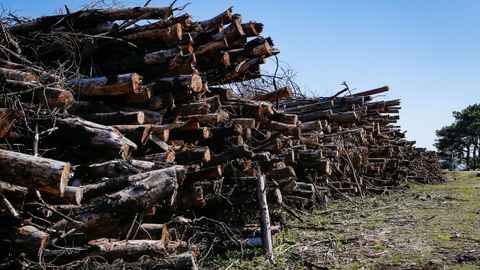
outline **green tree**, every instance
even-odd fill
[[[480,139],[480,104],[474,104],[460,111],[453,112],[453,115],[456,121],[450,125],[443,127],[436,132],[437,138],[435,146],[437,147],[440,155],[452,165],[459,163],[465,164],[465,169],[478,169],[478,160],[480,149],[479,145]]]

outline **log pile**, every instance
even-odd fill
[[[279,53],[271,39],[262,37],[263,24],[251,21],[245,22],[240,14],[234,14],[231,8],[208,20],[193,22],[188,14],[174,15],[173,7],[157,8],[136,8],[85,10],[1,26],[4,32],[0,56],[0,187],[2,224],[1,255],[6,264],[15,264],[20,253],[22,265],[33,267],[81,262],[88,265],[88,258],[100,256],[107,262],[122,267],[157,267],[195,270],[197,257],[205,253],[214,242],[216,247],[261,246],[271,253],[271,235],[278,231],[277,223],[284,225],[284,210],[295,215],[295,209],[325,204],[333,197],[348,194],[362,196],[370,192],[384,192],[410,180],[428,182],[440,180],[441,176],[435,154],[415,147],[396,124],[400,107],[400,100],[380,101],[375,96],[389,91],[388,87],[322,98],[306,98],[295,96],[287,85],[265,95],[238,96],[226,85],[261,77],[260,68],[266,58]]]

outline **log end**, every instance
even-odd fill
[[[145,116],[144,112],[138,112],[137,115],[137,123],[141,125],[142,124],[144,124],[145,120]]]
[[[60,195],[63,197],[64,194],[70,178],[72,173],[72,168],[71,164],[67,162],[64,166],[61,174],[60,181]]]
[[[182,40],[183,35],[183,31],[181,23],[177,23],[174,27],[174,35],[175,39]]]
[[[74,105],[75,99],[72,93],[68,91],[61,91],[56,98],[55,96],[51,96],[53,97],[47,96],[47,101],[48,105],[66,110],[70,108]]]
[[[211,153],[209,149],[207,148],[205,152],[204,153],[203,159],[201,159],[205,162],[207,162],[211,160]]]
[[[206,139],[207,139],[211,137],[211,134],[209,128],[205,127],[202,128],[203,138]]]
[[[191,78],[190,84],[190,88],[191,88],[193,92],[197,92],[197,93],[202,91],[203,85],[201,77],[197,74],[193,74]]]
[[[140,93],[140,92],[145,89],[141,87],[142,78],[141,75],[140,75],[136,73],[132,73],[131,78],[132,88],[134,93]]]

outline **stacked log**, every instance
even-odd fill
[[[284,221],[282,211],[321,205],[343,193],[363,195],[369,192],[384,192],[409,180],[428,182],[442,179],[435,154],[415,147],[396,124],[400,107],[400,100],[373,101],[376,96],[390,90],[384,87],[358,93],[321,98],[295,97],[288,85],[267,94],[237,97],[227,85],[260,77],[260,66],[268,57],[279,53],[271,39],[260,36],[264,26],[256,22],[242,22],[242,16],[229,9],[208,20],[192,22],[189,15],[175,16],[171,8],[145,8],[84,10],[64,15],[49,16],[6,26],[12,38],[5,41],[11,49],[2,51],[0,62],[2,81],[0,109],[0,193],[3,202],[2,214],[2,259],[24,252],[27,256],[54,265],[85,259],[90,256],[101,256],[111,263],[121,257],[125,266],[140,267],[163,265],[167,268],[194,269],[199,248],[208,248],[214,234],[229,248],[243,244],[251,246],[263,245],[267,252],[271,251],[272,224]],[[58,76],[48,71],[62,69],[63,62],[76,62],[75,69],[81,74],[65,71],[66,76]],[[143,255],[151,256],[151,261],[136,261]],[[66,39],[75,44],[73,53]],[[233,233],[239,241],[231,241]]]

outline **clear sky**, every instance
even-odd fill
[[[329,95],[341,89],[341,84],[344,80],[353,88],[364,90],[389,84],[391,90],[387,98],[402,98],[401,125],[407,131],[407,138],[417,141],[417,145],[432,148],[435,130],[452,121],[451,111],[460,110],[470,104],[480,102],[480,0],[457,0],[453,1],[439,0],[371,0],[367,1],[351,0],[294,1],[264,0],[178,0],[177,5],[192,3],[185,10],[197,19],[209,18],[234,5],[234,11],[243,15],[244,20],[255,20],[265,24],[263,35],[272,37],[277,48],[281,50],[280,60],[287,62],[298,72],[298,80],[303,89],[313,91],[320,95]],[[0,0],[4,9],[12,9],[25,16],[37,16],[50,14],[67,4],[72,11],[91,1],[77,0]],[[152,0],[149,6],[164,6],[171,2],[160,0]],[[129,5],[142,5],[147,1],[126,1],[122,3]]]

